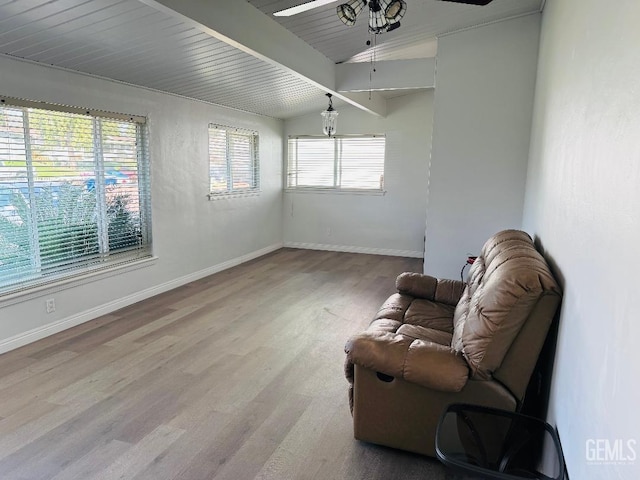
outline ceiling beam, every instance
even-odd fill
[[[341,97],[346,97],[351,104],[356,105],[360,105],[360,108],[365,109],[369,112],[384,117],[387,113],[387,99],[377,92],[343,92]]]
[[[435,88],[435,58],[424,58],[423,59],[379,61],[375,63],[375,72],[371,71],[372,63],[346,63],[336,65],[336,89],[340,92],[349,92],[402,89]]]
[[[375,115],[384,116],[386,112],[385,98],[381,97],[374,102],[369,101],[362,103],[338,92],[336,88],[336,66],[332,61],[288,30],[247,2],[238,0],[222,2],[206,0],[139,0],[143,3],[192,25],[199,30],[244,52],[281,69],[359,108]]]

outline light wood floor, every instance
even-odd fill
[[[0,479],[156,480],[235,479],[455,479],[436,460],[353,441],[343,370],[343,346],[349,335],[364,328],[383,300],[394,291],[395,276],[402,271],[419,271],[422,263],[417,259],[285,249],[121,310],[4,355],[0,356]]]

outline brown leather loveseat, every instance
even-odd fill
[[[560,290],[544,259],[536,250],[529,235],[519,230],[504,230],[488,240],[470,271],[468,284],[453,280],[443,280],[415,273],[401,273],[396,282],[398,291],[385,302],[367,330],[349,339],[345,349],[347,355],[346,368],[354,427],[354,436],[361,440],[433,456],[436,425],[443,410],[451,403],[470,403],[515,411],[520,408],[530,378],[561,297]]]

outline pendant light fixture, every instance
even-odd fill
[[[330,93],[325,94],[329,99],[329,105],[326,111],[320,112],[323,119],[323,133],[329,137],[332,137],[335,133],[336,129],[338,112],[334,110],[332,103],[332,94]]]

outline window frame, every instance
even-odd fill
[[[322,193],[345,194],[374,195],[386,195],[385,182],[387,145],[385,134],[345,134],[328,137],[321,135],[289,135],[287,142],[287,152],[285,157],[284,180],[284,186],[285,192],[292,193]],[[344,140],[355,139],[378,139],[380,137],[384,141],[383,149],[382,168],[381,179],[379,188],[347,188],[341,186],[343,172],[342,168],[343,164],[343,159],[340,155],[343,148],[341,144]],[[334,141],[333,168],[333,186],[309,185],[311,186],[290,186],[290,176],[297,173],[291,170],[291,141],[299,139],[308,139]]]
[[[209,192],[208,196],[209,200],[213,200],[234,197],[253,196],[259,194],[261,190],[260,185],[259,131],[212,123],[208,124],[208,140],[207,144],[208,148]],[[233,165],[234,157],[231,156],[230,149],[230,134],[245,137],[249,140],[250,150],[250,169],[252,180],[252,186],[243,188],[234,188]],[[212,134],[212,130],[221,131],[225,133],[225,139],[226,143],[225,148],[226,175],[225,177],[227,188],[223,191],[214,191],[212,188],[212,173],[213,169],[212,160],[213,141]]]
[[[146,117],[15,98],[0,95],[0,106],[22,111],[24,126],[23,140],[25,147],[25,166],[29,180],[29,190],[31,195],[33,181],[34,157],[29,146],[32,141],[28,130],[29,118],[34,113],[51,112],[51,116],[62,114],[76,115],[90,118],[93,124],[92,143],[101,145],[93,151],[93,163],[95,170],[93,189],[102,196],[106,196],[105,187],[108,183],[104,170],[104,160],[107,153],[101,148],[105,139],[102,130],[102,122],[124,122],[135,125],[135,159],[138,195],[136,207],[139,221],[138,244],[113,249],[109,246],[101,247],[98,253],[64,259],[64,268],[49,267],[45,269],[41,267],[18,279],[0,287],[0,306],[13,303],[19,298],[66,285],[75,285],[88,278],[109,274],[113,271],[127,270],[146,263],[153,259],[152,244],[150,163],[148,137],[148,126]],[[110,225],[100,212],[96,212],[95,226],[99,238],[111,240],[108,230]],[[30,256],[34,256],[36,266],[42,253],[41,239],[36,238],[37,252],[30,252]],[[52,182],[68,182],[70,177],[56,176]],[[31,217],[39,214],[36,210],[29,218],[29,225],[34,221]],[[31,209],[36,199],[27,199]],[[36,231],[28,233],[31,237],[37,236],[37,226]],[[105,198],[98,198],[97,203],[106,202]]]

